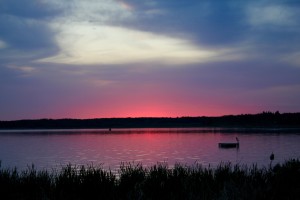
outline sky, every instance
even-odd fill
[[[193,116],[219,116],[231,114],[259,113],[265,111],[300,112],[300,1],[296,0],[158,0],[62,0],[0,0],[0,120],[9,120],[51,118],[100,118],[123,117],[170,117]]]

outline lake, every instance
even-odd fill
[[[61,168],[69,163],[79,165],[93,164],[95,166],[101,165],[106,169],[110,169],[114,170],[119,168],[121,162],[133,162],[137,163],[141,162],[145,166],[149,166],[161,162],[167,162],[171,168],[175,163],[179,163],[191,165],[198,163],[204,166],[215,166],[222,162],[226,162],[230,161],[234,164],[246,164],[251,165],[255,163],[259,166],[268,166],[270,163],[270,155],[273,151],[275,157],[273,164],[283,162],[288,159],[293,158],[300,158],[300,132],[292,131],[261,129],[233,129],[211,128],[153,128],[149,129],[115,129],[111,131],[98,129],[90,130],[18,130],[0,131],[0,158],[2,167],[16,167],[19,169],[26,169],[28,165],[34,164],[37,169],[44,169]],[[240,142],[240,148],[223,149],[218,147],[218,142],[234,142],[237,136]]]

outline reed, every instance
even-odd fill
[[[51,199],[55,200],[64,199],[299,199],[300,193],[300,161],[295,159],[291,159],[282,164],[278,164],[272,167],[264,168],[259,168],[255,165],[250,166],[242,165],[233,165],[230,163],[221,163],[215,168],[198,165],[190,166],[178,164],[171,168],[168,167],[167,163],[159,163],[150,167],[144,167],[139,163],[122,163],[117,175],[108,170],[104,170],[101,166],[78,166],[69,164],[61,169],[49,171],[43,170],[36,170],[34,166],[30,166],[25,170],[19,172],[16,168],[10,169],[2,168],[0,162],[0,199]]]

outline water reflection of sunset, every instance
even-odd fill
[[[30,163],[34,163],[37,168],[49,168],[58,167],[70,163],[79,165],[86,164],[101,165],[107,169],[118,169],[122,162],[140,162],[145,166],[149,166],[161,162],[166,162],[171,166],[178,162],[185,164],[192,165],[198,163],[205,166],[218,164],[222,161],[243,164],[249,164],[258,163],[258,165],[268,165],[270,152],[273,151],[276,156],[276,162],[282,162],[289,158],[299,157],[299,135],[295,134],[287,134],[283,135],[273,134],[245,134],[247,133],[240,134],[237,129],[235,133],[221,133],[219,129],[200,128],[196,129],[182,129],[166,128],[156,129],[115,129],[110,132],[103,130],[91,129],[93,130],[53,131],[48,133],[36,131],[32,133],[21,134],[17,132],[8,134],[0,134],[0,155],[3,166],[18,166],[18,168],[25,168]],[[240,142],[240,149],[222,149],[218,148],[218,142],[233,142],[238,135]],[[280,145],[280,149],[276,148]]]

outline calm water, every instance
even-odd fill
[[[261,166],[270,164],[269,156],[273,151],[275,155],[275,162],[282,162],[290,158],[300,158],[300,133],[262,133],[258,130],[253,133],[246,133],[239,130],[232,130],[228,132],[221,129],[205,129],[201,128],[195,129],[120,129],[109,132],[105,130],[63,130],[45,131],[41,130],[37,131],[0,131],[0,157],[2,167],[12,167],[16,166],[20,169],[24,169],[33,163],[37,169],[47,169],[60,167],[70,163],[79,165],[84,164],[102,165],[105,169],[118,169],[121,162],[142,162],[145,167],[160,162],[167,162],[171,166],[178,162],[191,165],[196,163],[200,163],[205,166],[211,165],[215,166],[222,161],[243,164],[251,164],[256,163]],[[240,149],[222,149],[218,148],[218,142],[235,142],[235,137],[238,137],[240,141]]]

